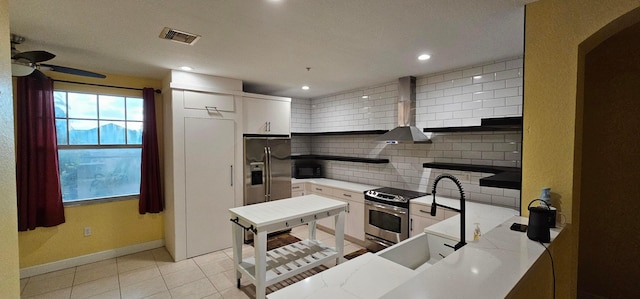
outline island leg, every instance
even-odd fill
[[[340,263],[344,262],[344,235],[345,215],[345,211],[341,211],[338,215],[335,216],[335,238],[336,250],[338,253],[338,257],[336,260],[336,264],[340,264]]]
[[[311,240],[316,240],[316,221],[312,221],[308,223],[308,239]]]
[[[256,292],[256,299],[265,299],[266,295],[266,253],[267,249],[266,245],[267,241],[267,231],[260,231],[256,234],[254,234],[255,258],[255,275],[256,284],[255,282]]]
[[[238,269],[242,261],[242,245],[244,238],[243,234],[243,230],[237,225],[232,225],[233,252],[234,268],[236,270],[237,288],[241,287],[240,283],[242,274]]]

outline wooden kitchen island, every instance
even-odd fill
[[[240,285],[240,279],[244,273],[256,287],[256,299],[263,299],[266,295],[266,287],[320,265],[329,260],[335,259],[337,264],[344,261],[343,255],[345,212],[348,205],[344,202],[313,194],[304,196],[261,203],[229,209],[231,215],[233,244],[233,257],[238,289]],[[309,224],[309,239],[274,249],[267,252],[267,233],[298,226],[304,224]],[[315,221],[327,217],[335,217],[335,248],[329,247],[316,239]],[[243,234],[244,230],[254,232],[254,257],[243,258],[242,254]]]

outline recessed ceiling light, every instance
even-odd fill
[[[477,80],[482,78],[482,76],[478,75],[476,76],[472,76],[474,77],[472,78]]]
[[[181,66],[180,69],[186,71],[190,71],[194,69],[188,66]]]
[[[368,99],[369,98],[368,95],[365,95],[361,97],[364,99]]]
[[[418,55],[418,59],[422,61],[430,59],[432,57],[428,54],[423,54],[419,56]]]
[[[304,90],[309,90],[310,89],[309,86],[305,86],[307,85],[300,87]]]

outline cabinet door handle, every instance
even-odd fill
[[[430,214],[430,213],[431,212],[427,211],[420,209],[419,211],[423,213]]]
[[[345,212],[350,213],[350,203],[347,203],[347,211]]]
[[[317,191],[321,191],[324,189],[320,188],[317,188],[316,186],[315,190]]]
[[[300,189],[300,186],[294,186],[291,188],[296,189]]]
[[[410,218],[410,231],[413,231],[413,218]]]
[[[230,185],[233,186],[233,165],[230,165]]]
[[[343,196],[351,198],[352,196],[349,194],[343,194]]]
[[[208,113],[212,113],[214,112],[220,114],[220,112],[217,107],[213,106],[205,106],[205,110],[206,109]]]
[[[268,124],[268,131],[271,132],[270,123],[269,121]]]

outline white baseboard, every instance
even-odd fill
[[[153,249],[163,247],[165,244],[164,240],[157,240],[148,242],[104,251],[90,254],[53,262],[20,269],[20,278],[25,278],[50,272],[83,265],[108,259]]]

